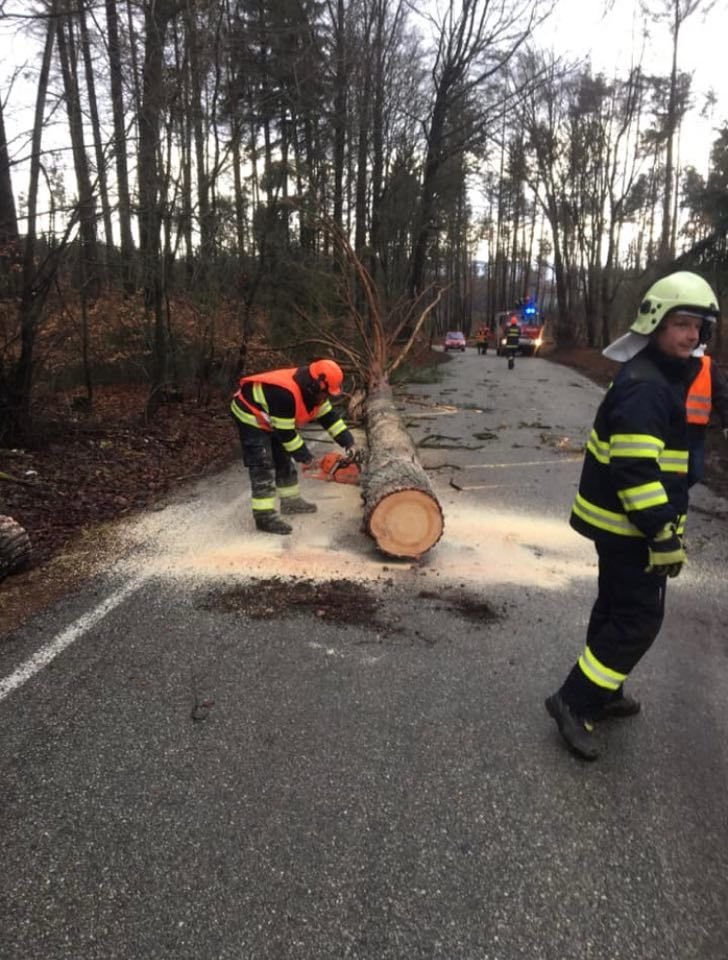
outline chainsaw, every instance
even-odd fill
[[[303,468],[306,477],[316,479],[351,484],[358,484],[360,476],[360,465],[362,461],[362,453],[357,450],[353,456],[332,452],[326,454]]]

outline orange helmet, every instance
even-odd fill
[[[318,383],[321,388],[331,395],[338,395],[341,393],[344,377],[342,369],[335,361],[327,359],[313,361],[309,366],[309,373]]]

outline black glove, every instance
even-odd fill
[[[686,554],[674,523],[667,523],[652,539],[648,540],[648,549],[649,563],[644,572],[656,574],[660,576],[675,577],[679,574],[686,559]]]

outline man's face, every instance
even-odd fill
[[[671,357],[686,359],[690,357],[693,351],[699,345],[702,322],[702,318],[678,311],[668,316],[662,323],[654,335],[655,342],[659,350]]]

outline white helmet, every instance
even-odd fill
[[[667,315],[678,310],[694,313],[706,321],[701,332],[701,342],[707,341],[710,331],[720,316],[717,298],[709,284],[697,274],[687,271],[679,271],[655,282],[646,293],[628,333],[624,334],[605,348],[602,353],[611,359],[623,362],[634,356],[647,345],[649,337]]]

